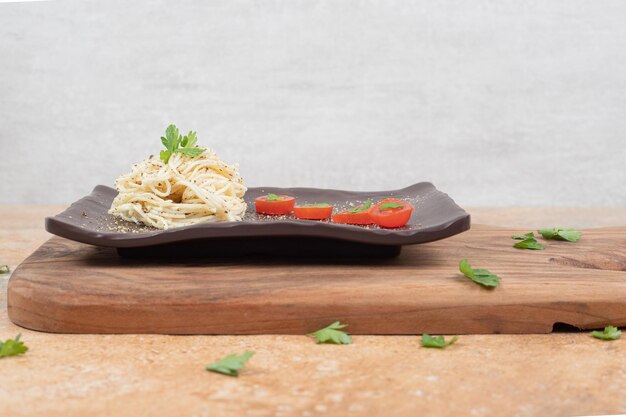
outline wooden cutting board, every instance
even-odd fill
[[[386,334],[549,333],[555,323],[565,323],[584,329],[626,325],[626,227],[589,230],[578,243],[539,240],[547,246],[543,251],[513,249],[512,233],[527,232],[474,225],[472,230],[452,238],[427,244],[405,247],[397,258],[384,260],[338,261],[285,260],[169,261],[126,259],[118,257],[113,249],[95,247],[55,237],[44,244],[15,270],[8,285],[8,314],[14,323],[35,330],[68,333],[273,334],[305,334],[339,320],[350,325],[347,330],[355,334]],[[491,290],[473,283],[458,272],[458,261],[466,257],[475,268],[486,268],[502,277],[501,286]]]

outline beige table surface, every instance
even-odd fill
[[[539,335],[490,335],[462,336],[457,344],[445,350],[420,349],[418,336],[355,336],[352,346],[317,345],[305,336],[272,336],[55,335],[28,331],[11,324],[6,313],[6,288],[8,274],[0,278],[0,336],[3,340],[21,332],[23,341],[31,348],[26,355],[0,359],[0,416],[143,416],[434,416],[458,415],[481,416],[570,416],[626,413],[626,337],[614,342],[604,342],[591,338],[588,333]],[[567,209],[509,208],[505,209],[470,209],[473,222],[520,228],[522,232],[541,226],[557,226],[583,228],[626,225],[626,209]],[[0,206],[0,264],[7,264],[13,269],[49,236],[43,229],[43,217],[61,211],[61,206]],[[247,350],[257,352],[238,379],[206,372],[205,365],[227,354]]]

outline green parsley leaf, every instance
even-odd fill
[[[466,259],[462,259],[459,264],[459,269],[465,276],[469,278],[476,283],[488,287],[497,287],[500,283],[500,277],[496,275],[485,269],[473,269]]]
[[[404,204],[392,202],[385,202],[379,207],[379,211],[389,210],[391,209],[400,208],[404,207]]]
[[[14,356],[19,355],[25,353],[28,349],[28,347],[24,345],[24,343],[20,341],[21,334],[19,334],[13,339],[9,339],[4,342],[0,342],[0,358],[8,356]]]
[[[581,232],[573,229],[557,228],[547,228],[543,229],[539,229],[538,231],[545,239],[562,240],[572,242],[576,242],[581,238],[582,234]]]
[[[245,351],[242,355],[238,356],[234,354],[227,355],[227,356],[214,363],[207,365],[206,369],[211,372],[221,373],[225,375],[237,377],[238,375],[238,371],[243,368],[247,361],[253,356],[255,352],[249,351]]]
[[[606,326],[603,331],[592,331],[591,334],[593,337],[604,340],[615,340],[619,339],[621,335],[621,331],[616,327],[612,326]]]
[[[473,270],[467,260],[468,259],[463,259],[459,264],[459,268],[462,273],[468,277],[472,278],[474,274]]]
[[[188,135],[188,143],[185,144],[185,147],[195,147],[197,143],[198,138],[197,137],[197,132],[190,131]]]
[[[177,152],[191,156],[197,156],[203,153],[205,149],[197,148],[180,148],[175,152]]]
[[[183,148],[193,148],[196,144],[197,140],[197,136],[196,132],[190,131],[187,136],[183,137],[180,143]]]
[[[167,164],[172,153],[168,150],[161,150],[160,153],[160,159],[162,160]]]
[[[166,136],[161,138],[162,143],[166,149],[160,152],[160,159],[167,164],[170,158],[173,153],[180,153],[192,156],[197,156],[203,153],[204,149],[196,147],[197,139],[196,132],[191,131],[185,136],[180,135],[177,127],[173,123],[166,128]]]
[[[518,242],[513,245],[516,249],[517,248],[536,250],[542,250],[546,248],[541,244],[533,237]]]
[[[10,269],[8,265],[0,265],[0,274],[8,274],[10,271]]]
[[[574,230],[575,229],[560,229],[558,232],[558,236],[563,239],[570,242],[575,242],[579,240],[582,236],[582,232]]]
[[[511,236],[513,240],[514,239],[521,240],[525,240],[531,238],[533,238],[534,240],[535,237],[533,232],[531,232],[524,234],[520,234]]]
[[[453,336],[449,341],[445,341],[444,336],[438,336],[434,337],[424,333],[421,338],[421,346],[428,348],[444,348],[453,344],[458,340],[458,336]]]
[[[535,237],[533,232],[529,232],[529,233],[517,235],[513,235],[512,238],[522,240],[512,245],[517,248],[529,249],[536,250],[541,250],[546,248],[537,241]]]
[[[267,194],[266,199],[268,201],[280,201],[284,200],[284,198],[277,195],[278,194],[269,193],[271,194]]]
[[[166,149],[173,153],[178,147],[180,141],[179,136],[179,130],[173,123],[166,128],[166,137],[160,137]]]
[[[309,204],[303,204],[299,207],[317,207],[319,208],[330,207],[330,204],[326,203],[313,203]]]
[[[363,212],[367,210],[371,207],[372,203],[372,201],[371,200],[367,200],[366,202],[360,205],[349,210],[348,213],[353,214],[357,214]]]
[[[542,229],[539,229],[538,232],[539,233],[546,239],[555,239],[558,235],[558,228],[546,228]]]
[[[349,335],[345,332],[338,330],[349,326],[345,324],[341,324],[338,320],[325,328],[319,330],[315,332],[309,334],[306,336],[314,336],[316,339],[316,343],[351,344],[352,341]]]

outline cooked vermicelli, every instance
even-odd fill
[[[193,156],[176,152],[165,162],[156,155],[134,165],[130,173],[121,176],[116,180],[115,185],[119,193],[112,203],[109,213],[131,222],[141,223],[161,229],[165,229],[207,222],[230,221],[241,221],[247,208],[243,199],[246,189],[239,174],[237,165],[230,165],[220,160],[212,150],[205,148],[195,148],[204,150],[199,156]]]

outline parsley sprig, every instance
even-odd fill
[[[421,339],[421,346],[428,348],[444,348],[453,344],[458,340],[458,336],[454,336],[449,340],[445,342],[444,336],[436,336],[434,337],[428,334],[423,333]]]
[[[22,334],[18,334],[14,339],[9,339],[4,342],[0,342],[0,358],[4,357],[20,355],[25,353],[28,349],[20,339],[21,335]]]
[[[314,336],[316,339],[316,343],[351,344],[352,340],[348,334],[340,330],[348,326],[347,324],[341,324],[338,320],[330,325],[324,328],[312,333],[311,333],[306,336]]]
[[[621,331],[617,327],[611,326],[606,326],[603,331],[592,331],[591,335],[597,339],[606,340],[618,340],[621,336]]]
[[[542,250],[546,248],[537,241],[533,232],[530,232],[525,234],[519,235],[513,235],[512,238],[515,239],[520,240],[520,242],[516,242],[513,246],[517,248],[536,250]]]
[[[538,232],[546,239],[558,240],[562,240],[571,242],[575,242],[579,240],[582,236],[582,232],[573,229],[561,228],[549,228],[539,229]]]
[[[175,153],[180,153],[192,156],[197,156],[203,153],[204,149],[196,147],[197,139],[196,132],[191,131],[186,135],[184,136],[180,134],[178,129],[173,123],[166,128],[166,136],[161,138],[161,140],[166,149],[160,152],[160,159],[167,164],[171,156]]]
[[[253,356],[255,352],[251,351],[245,351],[242,355],[238,356],[234,354],[227,355],[227,356],[214,363],[207,365],[206,369],[211,372],[220,373],[225,375],[237,377],[238,375],[238,371],[243,368],[248,360]]]
[[[482,285],[486,287],[497,287],[500,283],[500,277],[492,273],[486,269],[473,269],[469,263],[467,259],[462,259],[459,264],[459,269],[465,276],[469,278],[474,282],[478,284]]]

